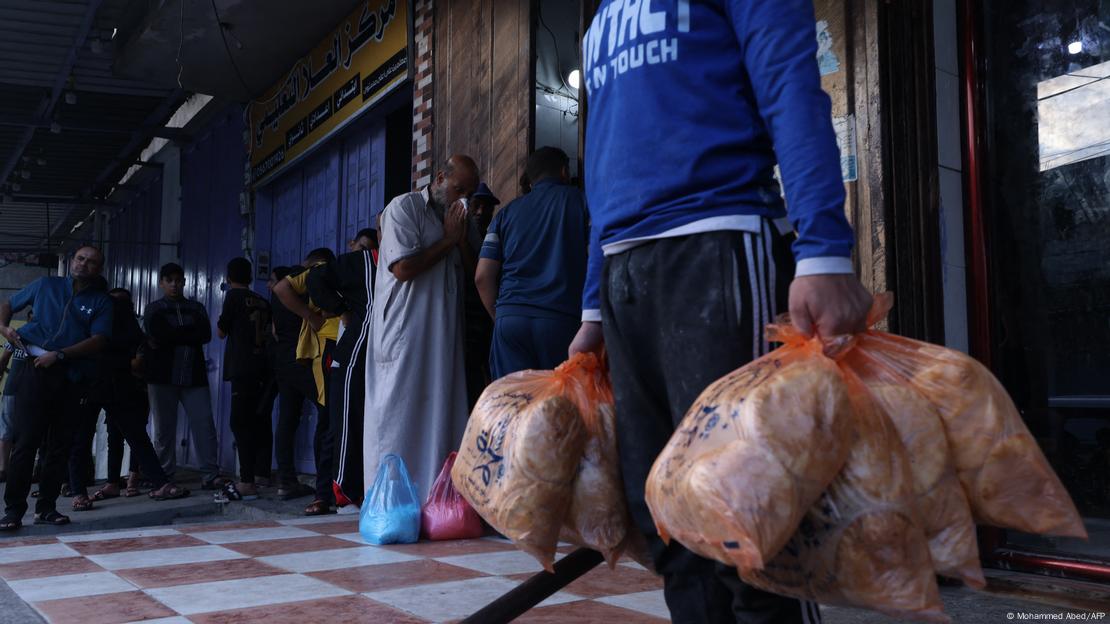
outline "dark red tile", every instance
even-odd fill
[[[367,566],[345,569],[316,572],[307,575],[354,592],[361,593],[435,583],[465,580],[485,576],[479,572],[426,559],[425,560]]]
[[[537,624],[596,624],[600,622],[607,622],[623,624],[658,624],[667,620],[594,601],[580,601],[576,602],[532,609],[513,621],[514,623]]]
[[[663,579],[653,573],[618,565],[615,570],[610,570],[607,565],[602,564],[564,588],[565,592],[587,598],[597,598],[609,596],[659,590],[663,588]],[[509,578],[520,581],[526,581],[532,574],[511,575]]]
[[[157,536],[81,542],[71,542],[66,545],[83,555],[96,555],[145,550],[160,550],[170,548],[208,545],[208,543],[187,535],[169,535],[165,536]]]
[[[502,552],[515,550],[515,546],[510,543],[479,539],[471,540],[434,541],[425,541],[414,544],[401,544],[382,546],[383,548],[413,556],[435,558],[462,555]]]
[[[221,544],[222,547],[253,557],[257,557],[337,549],[363,547],[363,544],[327,536],[312,537],[268,540],[227,544]]]
[[[47,601],[34,603],[35,608],[42,612],[52,624],[116,624],[175,616],[177,613],[141,592],[136,591]]]
[[[189,619],[198,624],[300,624],[324,622],[360,622],[390,624],[426,624],[427,621],[358,595],[278,604],[190,616]]]
[[[43,545],[56,543],[59,541],[54,537],[12,537],[8,538],[0,538],[0,548],[39,545]]]
[[[173,528],[183,533],[195,533],[241,529],[268,528],[284,526],[274,521],[252,521],[250,522],[243,522],[189,525],[183,526],[174,526]]]
[[[207,582],[230,580],[287,574],[285,571],[252,559],[238,559],[222,561],[122,570],[114,572],[119,576],[144,589]]]
[[[0,577],[8,581],[94,572],[101,572],[105,569],[82,557],[70,557],[68,558],[40,560],[0,565]]]
[[[340,534],[357,533],[359,529],[357,520],[349,521],[341,521],[307,525],[300,525],[295,528],[297,528],[328,535]]]

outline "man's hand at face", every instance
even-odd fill
[[[466,215],[464,204],[460,201],[455,201],[448,210],[444,220],[444,238],[455,244],[459,244],[464,239]]]

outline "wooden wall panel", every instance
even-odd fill
[[[515,197],[523,162],[531,146],[532,78],[531,5],[517,0],[452,0],[435,3],[433,136],[435,167],[437,171],[448,156],[455,153],[464,153],[474,157],[482,171],[482,178],[503,201]]]
[[[816,19],[827,21],[833,42],[832,50],[839,60],[840,70],[822,77],[822,85],[832,100],[833,117],[853,116],[856,128],[858,181],[846,182],[846,213],[856,232],[857,241],[853,261],[864,285],[872,292],[883,292],[889,289],[886,264],[887,238],[884,221],[883,138],[879,62],[878,10],[876,3],[865,0],[814,0]]]

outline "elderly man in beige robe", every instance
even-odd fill
[[[458,449],[468,418],[463,350],[463,280],[473,275],[474,253],[466,243],[466,209],[464,201],[477,189],[480,174],[472,158],[456,154],[447,161],[428,188],[393,198],[380,217],[380,245],[371,322],[371,344],[368,350],[364,454],[365,483],[370,488],[382,457],[392,452],[403,457],[420,496],[424,498],[449,452]]]

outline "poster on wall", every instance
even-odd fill
[[[250,164],[252,185],[257,186],[311,150],[315,146],[382,99],[411,76],[411,39],[409,0],[365,0],[312,51],[297,62],[278,84],[248,107]]]

